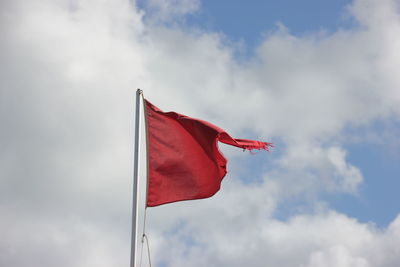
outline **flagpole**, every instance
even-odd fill
[[[137,261],[137,250],[138,238],[137,234],[138,224],[138,201],[139,203],[138,196],[139,196],[138,191],[138,182],[139,176],[138,178],[139,162],[139,152],[140,118],[140,102],[142,91],[143,90],[137,89],[136,94],[136,102],[135,125],[135,129],[134,152],[134,163],[133,186],[133,191],[132,212],[131,247],[130,267],[136,267]]]

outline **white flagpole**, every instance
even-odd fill
[[[141,105],[140,102],[142,91],[143,90],[137,89],[136,94],[136,102],[135,125],[135,130],[134,153],[134,164],[133,187],[133,191],[132,212],[131,247],[130,267],[137,267],[137,250],[138,238],[137,234],[138,226],[138,206],[139,202],[138,185],[139,175],[138,177],[139,163],[139,154],[140,116],[140,109]]]

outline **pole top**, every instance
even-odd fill
[[[137,95],[139,95],[143,93],[143,91],[142,90],[138,88],[136,92]]]

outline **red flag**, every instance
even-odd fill
[[[223,130],[208,122],[173,112],[163,112],[145,99],[145,115],[147,119],[148,143],[149,173],[147,206],[154,206],[179,201],[205,198],[213,196],[219,189],[221,181],[227,172],[226,167],[227,161],[219,150],[217,145],[218,141],[245,149],[263,149],[267,150],[271,143],[242,139],[234,139]]]

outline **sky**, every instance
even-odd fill
[[[143,89],[146,98],[165,111],[171,110],[212,122],[236,137],[269,141],[276,145],[271,152],[244,153],[239,149],[220,144],[220,148],[228,159],[228,173],[219,192],[212,198],[164,205],[147,209],[147,229],[153,266],[165,267],[196,266],[365,267],[397,267],[400,263],[399,173],[400,79],[396,72],[400,65],[400,0],[275,1],[147,0],[40,0],[36,1],[4,0],[0,2],[0,123],[0,267],[38,266],[83,267],[129,266],[132,183],[134,99],[136,88]]]

